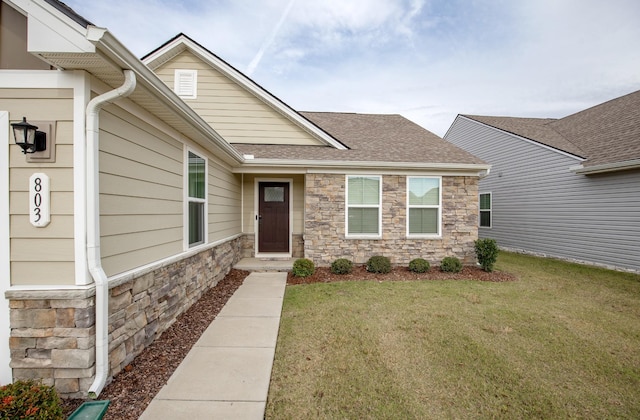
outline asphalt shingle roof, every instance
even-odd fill
[[[485,162],[405,118],[399,115],[362,114],[322,112],[300,112],[300,114],[344,144],[349,150],[339,150],[329,146],[306,146],[250,144],[233,144],[241,153],[252,154],[257,158],[303,160],[313,160],[385,162],[463,164],[484,164]]]
[[[583,163],[584,167],[622,162],[640,159],[640,90],[559,119],[522,118],[464,115],[466,117],[494,127],[572,154],[586,159]]]

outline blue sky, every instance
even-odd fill
[[[442,137],[457,114],[502,115],[534,117],[561,117],[624,94],[640,89],[640,2],[636,0],[218,0],[171,1],[167,0],[65,0],[66,4],[96,25],[107,28],[136,55],[141,57],[181,32],[186,34],[252,78],[266,89],[297,110],[401,114]]]

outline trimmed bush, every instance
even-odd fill
[[[339,258],[332,262],[331,267],[331,272],[334,274],[350,274],[353,268],[353,265],[351,261],[345,258]]]
[[[424,273],[430,270],[430,266],[429,262],[424,259],[420,258],[416,258],[416,259],[411,260],[408,267],[411,272],[418,273]]]
[[[389,258],[384,256],[373,256],[368,260],[366,265],[367,271],[374,273],[389,273],[391,270],[391,263]]]
[[[60,399],[55,389],[50,386],[46,386],[31,380],[26,381],[20,381],[0,387],[0,419],[7,419],[60,420],[65,418],[63,415],[63,411]]]
[[[297,277],[307,277],[313,275],[315,271],[315,266],[313,262],[309,259],[304,258],[300,258],[295,261],[294,262],[292,270],[293,275]]]
[[[445,257],[442,261],[440,267],[441,271],[446,272],[457,273],[461,271],[462,269],[462,264],[458,258],[456,257]]]
[[[474,245],[477,258],[478,261],[483,270],[487,272],[492,272],[493,268],[498,256],[499,250],[496,241],[493,239],[486,238],[484,239],[479,239],[474,242]]]

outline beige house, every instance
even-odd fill
[[[386,254],[396,264],[407,264],[412,258],[423,257],[437,265],[444,256],[455,255],[469,263],[474,262],[473,243],[478,233],[478,179],[490,170],[487,164],[398,115],[377,115],[297,112],[193,40],[181,34],[139,61],[105,29],[95,26],[60,2],[50,0],[2,0],[0,8],[0,190],[0,285],[6,300],[0,309],[0,381],[40,377],[68,397],[99,394],[105,384],[149,344],[241,258],[309,258],[321,266],[343,256],[361,264],[372,255]],[[24,119],[46,134],[46,149],[26,154],[17,144],[12,128]]]

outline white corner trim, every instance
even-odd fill
[[[75,81],[73,96],[73,148],[74,216],[74,242],[75,264],[75,285],[87,285],[94,282],[89,272],[87,257],[87,245],[86,241],[87,233],[87,214],[86,203],[87,199],[86,168],[86,145],[85,114],[87,105],[91,99],[90,76],[84,71],[74,71]]]
[[[0,144],[4,145],[0,149],[0,292],[2,296],[0,299],[0,383],[5,384],[12,382],[12,370],[9,365],[11,359],[9,346],[10,330],[10,316],[9,303],[5,296],[5,292],[11,287],[10,254],[10,247],[9,188],[9,148],[10,142],[9,113],[6,111],[0,111]]]

